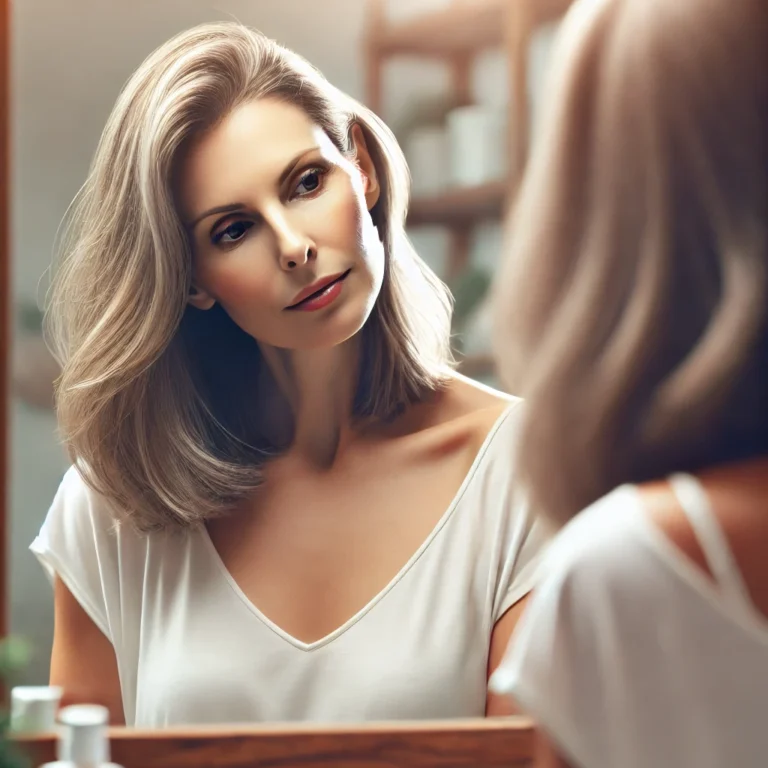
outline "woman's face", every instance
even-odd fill
[[[238,325],[259,342],[284,349],[310,349],[338,345],[356,334],[366,321],[378,296],[384,273],[384,249],[368,212],[380,196],[376,173],[359,126],[352,130],[357,156],[351,160],[342,155],[326,135],[300,108],[274,99],[259,99],[238,107],[210,131],[192,143],[182,159],[175,194],[191,239],[194,259],[191,304],[205,310],[218,302]]]

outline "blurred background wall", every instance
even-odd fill
[[[102,127],[123,83],[146,55],[173,34],[203,21],[233,19],[257,28],[308,58],[337,86],[365,102],[365,37],[367,5],[363,0],[111,0],[19,0],[13,4],[12,38],[12,222],[13,284],[18,322],[15,338],[17,365],[28,366],[40,347],[29,343],[34,306],[42,304],[57,227],[84,178]],[[57,439],[53,411],[27,398],[14,397],[12,404],[10,530],[11,631],[31,639],[36,655],[28,674],[29,683],[47,680],[52,624],[52,589],[27,549],[42,522],[68,461]],[[427,99],[434,102],[450,92],[447,70],[440,63],[404,58],[389,62],[385,71],[381,115],[396,131],[408,123],[412,114]],[[508,67],[502,50],[489,50],[478,54],[470,76],[474,102],[501,107],[509,97]],[[447,234],[439,225],[415,228],[410,233],[422,256],[442,275],[448,251]],[[475,227],[470,244],[472,261],[493,270],[499,247],[499,222],[487,221]],[[388,0],[387,13],[395,20],[446,4],[445,0]],[[540,78],[540,62],[530,78]]]

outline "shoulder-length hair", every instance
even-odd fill
[[[371,213],[384,247],[386,265],[382,290],[363,332],[362,357],[354,406],[355,416],[385,418],[443,386],[450,364],[450,297],[445,287],[414,252],[404,233],[409,181],[407,166],[391,131],[369,110],[337,89],[301,57],[255,31],[235,23],[206,24],[176,36],[149,56],[129,80],[108,119],[87,179],[70,212],[49,299],[46,331],[63,370],[57,384],[57,413],[63,436],[86,482],[110,501],[116,515],[144,530],[195,523],[226,512],[259,484],[265,460],[285,446],[270,444],[260,420],[265,408],[254,399],[254,386],[266,373],[257,344],[217,307],[205,313],[188,306],[192,262],[190,244],[174,203],[173,180],[179,156],[189,139],[210,128],[241,103],[270,96],[299,106],[347,156],[353,151],[350,135],[353,124],[361,126],[381,183],[381,196]]]
[[[648,480],[768,453],[768,67],[765,55],[768,4],[761,0],[582,0],[565,22],[554,68],[550,110],[509,224],[508,258],[496,290],[497,346],[503,375],[528,402],[520,444],[519,466],[535,506],[560,524],[619,484]]]

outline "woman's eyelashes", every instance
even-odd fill
[[[225,219],[216,223],[212,229],[211,240],[214,245],[233,245],[243,240],[248,232],[257,222],[250,219],[244,219],[230,220],[228,224]],[[323,184],[329,169],[318,166],[313,166],[302,173],[289,197],[288,202],[295,199],[310,198],[322,192]]]
[[[254,225],[254,221],[242,220],[237,220],[218,230],[212,237],[212,242],[217,245],[222,244],[226,245],[235,243],[241,240],[250,228]]]
[[[317,192],[321,189],[327,169],[319,167],[313,167],[306,170],[300,177],[294,193],[294,197],[304,197]],[[304,191],[301,191],[303,187]]]

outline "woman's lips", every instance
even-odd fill
[[[296,296],[293,303],[285,309],[293,311],[315,311],[321,309],[330,304],[341,294],[343,283],[351,270],[348,270],[342,273],[324,278],[303,290]]]

